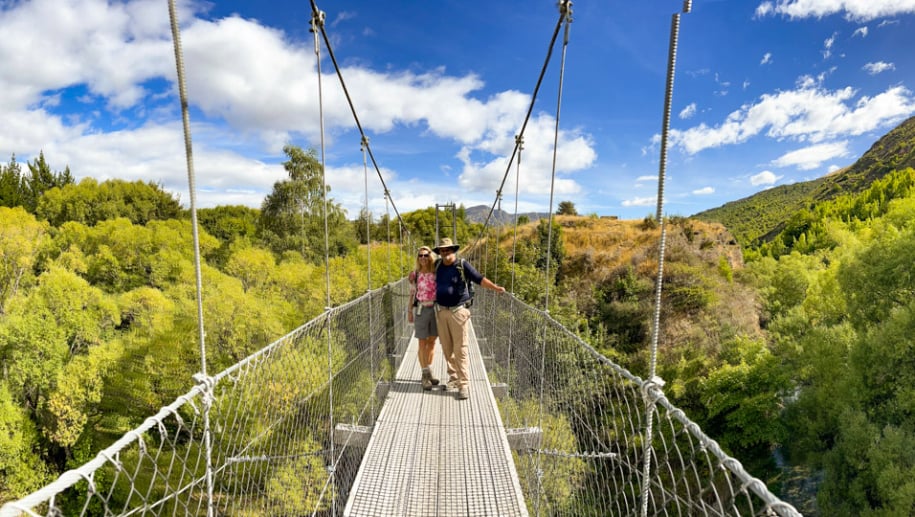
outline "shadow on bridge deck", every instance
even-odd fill
[[[457,400],[454,392],[446,392],[443,385],[425,393],[420,386],[420,369],[416,357],[417,339],[412,339],[376,422],[343,515],[354,516],[528,516],[506,435],[486,373],[475,334],[470,330],[471,382],[469,400]],[[432,372],[446,383],[447,375],[441,349],[437,343]]]

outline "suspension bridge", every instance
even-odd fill
[[[780,500],[665,397],[662,381],[653,375],[658,333],[653,333],[651,369],[644,380],[609,360],[541,310],[510,295],[481,290],[474,303],[471,336],[471,400],[459,401],[447,390],[422,391],[414,337],[405,313],[410,291],[406,279],[397,280],[338,307],[330,307],[328,273],[328,308],[319,316],[220,373],[207,374],[198,249],[196,265],[202,365],[193,388],[85,463],[34,493],[0,507],[0,517],[24,515],[232,515],[410,516],[619,515],[801,515],[790,505]],[[661,237],[656,304],[659,308],[664,263],[663,180],[679,12],[673,17],[658,204]],[[185,126],[194,239],[197,245],[193,167],[175,0],[169,2]],[[560,2],[560,16],[551,47],[564,24],[567,44],[572,2]],[[320,33],[330,51],[322,14],[312,2],[316,52]],[[445,368],[439,353],[432,367],[443,377]],[[523,126],[512,157],[520,162]],[[363,132],[363,152],[375,162]],[[550,283],[544,282],[547,307]]]
[[[543,312],[509,296],[481,290],[473,306],[474,337],[471,400],[459,401],[445,391],[422,392],[414,350],[416,346],[404,309],[410,290],[404,279],[332,309],[223,372],[207,378],[84,465],[24,499],[2,506],[1,515],[497,515],[800,515],[774,495],[668,401],[659,385],[639,378],[605,358]],[[647,458],[644,445],[647,418],[656,422]],[[332,373],[327,377],[326,340],[333,340]],[[648,459],[654,466],[648,479],[642,475]]]

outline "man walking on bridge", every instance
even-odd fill
[[[462,400],[469,398],[469,381],[470,361],[467,341],[468,335],[468,325],[471,315],[469,307],[471,300],[471,282],[500,293],[505,292],[505,288],[497,285],[482,275],[466,260],[457,258],[458,245],[448,238],[444,238],[434,250],[441,258],[436,265],[436,318],[439,336],[449,375],[448,389],[458,389],[457,399]]]

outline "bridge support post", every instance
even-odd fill
[[[344,445],[359,448],[366,448],[372,433],[374,427],[339,423],[335,427],[333,435],[333,440],[336,445]]]
[[[510,428],[505,430],[510,449],[521,452],[526,452],[536,450],[540,448],[542,443],[542,430],[537,427],[527,427],[525,428]]]
[[[376,383],[376,396],[382,400],[386,398],[389,392],[391,387],[391,382],[380,381]]]
[[[500,401],[504,399],[508,396],[508,385],[505,383],[491,383],[491,389],[495,398]]]

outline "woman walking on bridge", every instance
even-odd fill
[[[408,321],[414,324],[415,335],[418,341],[418,359],[422,372],[422,389],[428,391],[441,382],[431,373],[431,365],[433,360],[435,343],[438,334],[434,307],[436,287],[434,263],[436,258],[431,249],[425,245],[418,249],[415,270],[408,275],[411,286],[411,305],[408,309]]]

